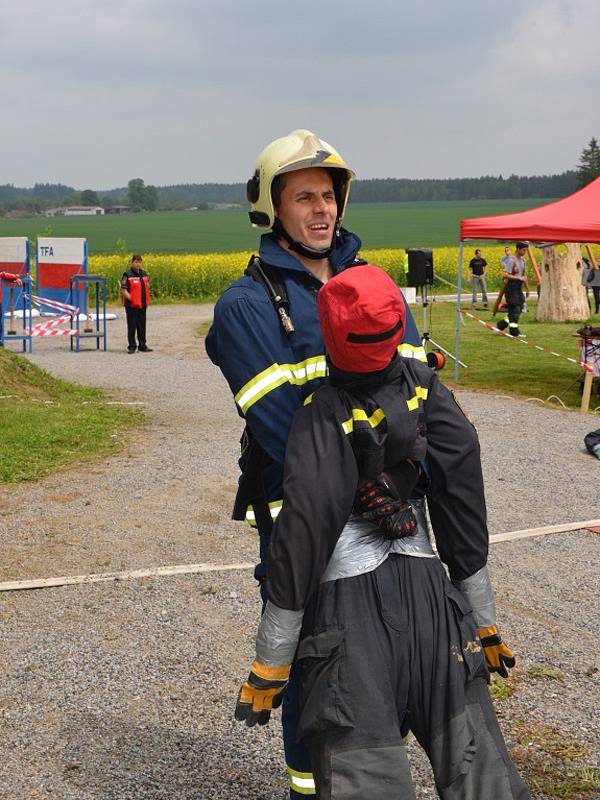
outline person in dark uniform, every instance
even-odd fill
[[[502,277],[505,285],[504,294],[504,300],[506,308],[506,317],[497,323],[497,328],[502,331],[508,328],[509,334],[516,337],[520,335],[519,320],[525,304],[524,288],[528,293],[528,281],[526,273],[526,261],[525,256],[528,246],[526,242],[517,242],[515,246],[515,256],[511,255],[506,247],[507,256],[501,260],[503,270]]]
[[[293,414],[326,378],[326,360],[317,312],[317,294],[330,277],[346,269],[355,269],[361,244],[357,235],[341,227],[354,173],[339,153],[329,144],[304,128],[272,141],[259,155],[247,189],[252,224],[266,231],[261,238],[258,258],[253,256],[245,275],[227,288],[215,306],[214,320],[206,339],[206,351],[229,383],[239,413],[247,423],[242,440],[242,474],[234,508],[234,519],[245,519],[258,530],[260,561],[255,572],[261,591],[261,600],[266,603],[267,549],[272,527],[282,507],[284,453]],[[309,756],[297,739],[299,673],[294,667],[282,707],[283,740],[291,800],[305,800],[315,794]],[[420,335],[406,304],[406,320],[398,350],[404,357],[427,361]]]
[[[147,308],[150,303],[150,293],[148,275],[142,268],[142,255],[134,254],[131,261],[131,268],[124,273],[121,280],[121,295],[126,310],[128,343],[127,351],[131,354],[136,352],[136,348],[141,352],[152,352],[152,348],[148,347],[146,341],[146,320]]]
[[[399,290],[386,272],[367,264],[343,271],[327,282],[318,292],[318,311],[328,355],[329,378],[296,413],[285,453],[284,503],[271,534],[267,567],[268,602],[258,629],[255,661],[240,691],[235,717],[251,726],[268,722],[271,710],[281,702],[295,651],[301,674],[301,706],[298,736],[309,748],[318,800],[416,800],[402,736],[409,727],[428,755],[441,800],[530,800],[530,794],[508,755],[488,691],[489,669],[505,674],[516,662],[496,629],[494,597],[487,568],[488,536],[479,444],[476,431],[450,393],[427,366],[396,354],[406,316]],[[439,555],[432,549],[422,502],[410,499],[416,520],[407,519],[405,498],[416,498],[425,491]],[[377,508],[399,523],[385,526],[372,523]]]

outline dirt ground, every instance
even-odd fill
[[[260,798],[267,800],[286,797],[279,720],[260,731],[248,731],[231,720],[237,689],[249,666],[259,603],[250,567],[229,572],[143,578],[0,594],[0,631],[4,645],[0,657],[0,797],[9,800],[53,796],[66,800]],[[58,339],[36,343],[32,360],[60,377],[106,388],[114,401],[140,403],[148,422],[132,434],[124,434],[124,450],[113,458],[72,466],[36,483],[0,487],[0,581],[86,574],[201,563],[215,566],[256,561],[257,541],[251,530],[229,518],[237,480],[236,461],[241,425],[225,382],[206,356],[197,330],[212,316],[212,306],[152,307],[148,323],[150,354],[127,355],[124,319],[109,323],[108,353],[86,349],[74,354]],[[490,559],[503,635],[518,654],[518,667],[496,702],[507,741],[536,798],[600,798],[585,777],[599,763],[600,747],[598,672],[598,532],[578,528],[577,521],[600,518],[597,465],[582,449],[583,434],[598,426],[598,420],[571,412],[534,407],[517,400],[461,391],[459,400],[480,431],[491,533],[563,523],[574,525],[568,532],[491,545]],[[419,799],[436,796],[421,752],[412,744],[411,755]]]

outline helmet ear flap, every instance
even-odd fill
[[[260,174],[258,169],[257,169],[251,179],[247,181],[246,192],[247,198],[250,203],[255,203],[258,201],[260,194]]]

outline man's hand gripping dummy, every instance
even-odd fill
[[[358,484],[355,506],[355,510],[365,518],[371,521],[380,528],[386,539],[392,540],[414,535],[417,531],[417,521],[410,503],[401,497],[400,492],[397,487],[398,477],[393,478],[383,471],[376,478],[363,480]],[[407,480],[401,482],[414,488],[417,476],[416,468],[408,461],[400,466],[407,472]]]
[[[386,539],[396,539],[414,535],[417,530],[417,522],[410,503],[401,497],[408,497],[416,482],[417,468],[408,460],[399,465],[401,472],[392,476],[382,473],[372,480],[363,480],[359,483],[354,509],[363,516],[376,524],[381,530]],[[459,582],[457,586],[470,601],[478,627],[478,635],[483,648],[487,666],[490,673],[496,672],[504,678],[508,678],[508,668],[513,668],[516,662],[513,653],[503,641],[496,626],[496,617],[494,595],[486,566],[465,580]]]

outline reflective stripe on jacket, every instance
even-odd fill
[[[290,316],[296,331],[289,336],[284,333],[274,308],[264,288],[246,275],[227,288],[216,303],[213,323],[206,339],[206,350],[213,363],[220,368],[232,391],[239,414],[246,419],[250,431],[267,455],[263,470],[265,493],[273,517],[280,511],[282,496],[283,465],[286,444],[294,413],[324,380],[326,373],[325,351],[318,320],[316,299],[321,283],[287,250],[281,247],[273,233],[261,236],[259,254],[262,261],[279,269],[288,296]],[[330,256],[330,263],[336,273],[352,265],[360,247],[360,240],[353,234],[342,229],[339,244]],[[411,314],[407,307],[405,340],[402,345],[402,353],[426,360],[420,337]]]

